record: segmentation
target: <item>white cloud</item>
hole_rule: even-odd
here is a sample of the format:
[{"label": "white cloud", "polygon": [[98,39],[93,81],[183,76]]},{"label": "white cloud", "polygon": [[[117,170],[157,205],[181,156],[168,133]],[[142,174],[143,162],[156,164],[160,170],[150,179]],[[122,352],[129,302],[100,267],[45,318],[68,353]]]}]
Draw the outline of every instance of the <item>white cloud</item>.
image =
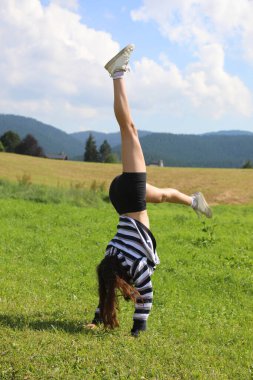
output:
[{"label": "white cloud", "polygon": [[[218,118],[226,114],[238,114],[248,117],[252,114],[253,108],[251,92],[238,76],[229,74],[225,69],[225,56],[229,51],[229,39],[234,38],[237,48],[244,49],[244,57],[248,59],[253,63],[253,2],[246,0],[204,0],[162,0],[158,3],[154,0],[143,0],[143,5],[138,9],[131,12],[133,21],[156,21],[162,35],[174,42],[183,46],[194,54],[198,61],[193,64],[186,64],[184,70],[176,70],[176,75],[172,76],[171,69],[164,68],[163,77],[164,84],[169,77],[172,85],[168,87],[169,94],[175,88],[176,78],[180,78],[180,86],[176,87],[176,97],[179,104],[184,100],[205,114],[206,113],[214,118]],[[156,71],[154,67],[150,71]]]},{"label": "white cloud", "polygon": [[79,7],[78,0],[54,0],[50,2],[54,4],[55,4],[63,8],[68,8],[66,9],[77,11]]},{"label": "white cloud", "polygon": [[252,112],[252,97],[250,92],[238,77],[229,75],[224,69],[224,53],[221,45],[213,44],[201,48],[198,53],[199,61],[193,64],[189,64],[184,70],[181,70],[164,55],[160,57],[161,63],[159,64],[148,58],[143,58],[141,61],[135,62],[133,75],[129,77],[131,100],[132,104],[136,107],[152,113],[167,112],[168,116],[176,113],[181,116],[191,108],[195,109],[199,113],[216,119],[228,114],[232,115],[239,114],[245,117],[249,117]]},{"label": "white cloud", "polygon": [[231,114],[238,113],[244,116],[250,116],[252,112],[252,97],[250,92],[238,77],[229,75],[224,69],[224,52],[221,45],[217,44],[203,46],[199,51],[200,62],[188,66],[187,69],[185,78],[188,85],[187,93],[189,97],[196,106],[207,108],[210,114],[216,118],[220,117],[227,113]]},{"label": "white cloud", "polygon": [[[119,50],[119,46],[108,33],[94,30],[81,23],[80,17],[77,13],[66,8],[66,4],[74,6],[74,2],[56,1],[60,4],[65,3],[64,7],[59,5],[54,1],[44,8],[38,0],[21,0],[3,0],[1,4],[0,17],[0,47],[1,51],[0,72],[0,85],[2,98],[0,112],[26,114],[48,120],[57,121],[56,112],[65,112],[72,115],[76,111],[79,116],[79,123],[83,123],[93,115],[95,110],[109,101],[106,96],[106,88],[109,92],[110,82],[106,76],[102,64]],[[50,103],[50,107],[43,106]]]},{"label": "white cloud", "polygon": [[132,105],[136,108],[142,109],[146,112],[160,112],[161,109],[165,109],[168,113],[176,111],[182,100],[180,97],[186,90],[187,84],[182,76],[182,74],[177,67],[163,56],[161,59],[163,64],[159,64],[152,60],[145,57],[134,63],[134,72],[128,77],[129,84],[130,98]]},{"label": "white cloud", "polygon": [[[90,28],[81,22],[81,17],[78,13],[78,2],[74,0],[52,0],[48,6],[42,6],[39,0],[2,0],[0,11],[0,47],[1,51],[0,70],[0,113],[13,113],[34,117],[68,131],[91,128],[96,123],[96,129],[110,128],[113,119],[112,106],[112,89],[111,82],[102,65],[119,49],[119,44],[108,33]],[[249,117],[252,110],[252,101],[250,92],[238,77],[230,75],[224,70],[225,50],[221,41],[231,28],[239,27],[238,15],[235,11],[235,5],[230,11],[231,19],[223,26],[215,8],[216,1],[201,1],[201,11],[205,9],[209,11],[212,18],[212,27],[206,27],[203,20],[198,13],[198,7],[194,8],[192,0],[176,0],[156,2],[150,0],[144,2],[143,8],[131,14],[137,20],[146,20],[155,19],[164,35],[179,43],[195,42],[197,63],[186,65],[185,69],[180,69],[162,53],[158,62],[146,57],[132,63],[133,71],[128,78],[131,105],[148,120],[149,115],[183,115],[190,109],[216,118],[233,113]],[[244,30],[245,34],[244,38],[245,46],[250,45],[251,25],[247,20]],[[253,56],[253,51],[248,49],[247,57]],[[177,8],[177,16],[173,13]],[[245,4],[244,16],[247,9]]]},{"label": "white cloud", "polygon": [[138,9],[131,11],[133,21],[142,21],[147,22],[151,20],[156,22],[162,34],[172,41],[188,45],[202,46],[203,44],[216,43],[224,43],[227,48],[226,38],[237,37],[239,45],[243,47],[244,51],[244,56],[253,63],[253,46],[252,42],[253,32],[253,2],[250,0],[203,0],[162,0],[157,3],[156,0],[143,0],[143,5]]}]

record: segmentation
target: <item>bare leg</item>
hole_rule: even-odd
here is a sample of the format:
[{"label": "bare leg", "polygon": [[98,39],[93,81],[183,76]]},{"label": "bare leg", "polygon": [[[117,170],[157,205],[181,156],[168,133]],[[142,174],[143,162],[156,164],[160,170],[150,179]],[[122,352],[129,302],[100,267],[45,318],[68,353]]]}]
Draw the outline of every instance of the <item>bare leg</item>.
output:
[{"label": "bare leg", "polygon": [[[113,80],[114,90],[114,110],[116,118],[120,127],[122,143],[122,156],[123,172],[146,172],[146,167],[144,158],[141,146],[139,141],[138,134],[131,117],[130,110],[126,93],[125,82],[123,78]],[[149,228],[149,221],[148,217],[147,210],[143,210],[145,211],[124,214],[130,217],[137,219]]]},{"label": "bare leg", "polygon": [[114,110],[116,118],[120,127],[122,143],[122,156],[123,172],[146,172],[146,167],[144,158],[141,146],[139,140],[137,131],[132,120],[126,92],[125,82],[123,78],[119,79],[113,80],[114,88]]},{"label": "bare leg", "polygon": [[163,188],[163,189],[155,187],[147,183],[146,188],[146,201],[150,203],[161,203],[165,202],[182,204],[186,205],[191,206],[192,202],[192,197],[182,193],[175,189],[169,188]]}]

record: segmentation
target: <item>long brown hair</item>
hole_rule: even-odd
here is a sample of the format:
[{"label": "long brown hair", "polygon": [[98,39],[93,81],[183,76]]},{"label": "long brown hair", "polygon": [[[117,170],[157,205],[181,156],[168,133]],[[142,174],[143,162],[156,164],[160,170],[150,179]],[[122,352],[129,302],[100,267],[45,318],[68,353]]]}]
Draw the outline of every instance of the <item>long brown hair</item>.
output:
[{"label": "long brown hair", "polygon": [[98,282],[99,288],[99,298],[100,316],[102,319],[105,326],[106,327],[114,328],[120,325],[117,318],[118,298],[116,293],[118,289],[126,300],[131,299],[134,303],[140,295],[138,291],[130,284],[130,279],[123,267],[121,266],[117,257],[115,256],[105,256],[104,258],[97,267]]}]

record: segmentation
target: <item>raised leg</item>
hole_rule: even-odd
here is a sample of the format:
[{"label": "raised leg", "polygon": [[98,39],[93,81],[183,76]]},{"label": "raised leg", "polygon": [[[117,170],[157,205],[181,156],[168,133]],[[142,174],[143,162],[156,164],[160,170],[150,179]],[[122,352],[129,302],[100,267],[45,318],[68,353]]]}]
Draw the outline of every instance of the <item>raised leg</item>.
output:
[{"label": "raised leg", "polygon": [[146,188],[146,202],[153,203],[161,203],[165,202],[182,204],[190,206],[192,205],[192,197],[178,191],[178,190],[171,188],[158,188],[147,183]]},{"label": "raised leg", "polygon": [[146,202],[151,203],[162,203],[164,202],[181,204],[191,206],[198,216],[204,215],[208,218],[212,218],[212,212],[205,199],[201,192],[194,193],[191,197],[175,189],[171,188],[158,188],[153,186],[149,184],[146,184]]},{"label": "raised leg", "polygon": [[[123,76],[128,64],[130,55],[134,48],[134,45],[128,45],[108,62],[105,66],[106,69],[113,78],[114,94],[114,110],[116,118],[120,127],[122,143],[122,157],[123,171],[127,173],[131,173],[146,172],[146,167],[144,158],[137,131],[134,125],[131,115],[126,92],[125,84]],[[182,193],[175,189],[165,188],[167,189],[159,189],[147,184],[146,189],[146,202],[151,202],[155,203],[168,202],[178,203],[187,205],[191,205],[196,212],[204,214],[208,217],[211,217],[212,213],[205,200],[204,196],[200,193],[196,193],[191,197]],[[146,210],[143,211],[125,214],[140,221],[149,227],[149,222],[147,212]]]},{"label": "raised leg", "polygon": [[135,127],[131,115],[126,92],[125,82],[123,78],[113,80],[114,90],[114,110],[116,118],[120,127],[122,144],[122,163],[124,172],[146,172],[146,167],[144,158],[141,146],[139,141],[137,129]]},{"label": "raised leg", "polygon": [[[120,127],[122,147],[122,159],[123,171],[128,173],[141,172],[146,172],[146,166],[142,149],[139,141],[137,129],[135,127],[131,115],[126,92],[125,82],[123,78],[113,80],[114,92],[114,108],[115,116],[117,120]],[[128,213],[124,214],[140,221],[149,228],[149,220],[147,210],[142,210],[144,211]]]}]

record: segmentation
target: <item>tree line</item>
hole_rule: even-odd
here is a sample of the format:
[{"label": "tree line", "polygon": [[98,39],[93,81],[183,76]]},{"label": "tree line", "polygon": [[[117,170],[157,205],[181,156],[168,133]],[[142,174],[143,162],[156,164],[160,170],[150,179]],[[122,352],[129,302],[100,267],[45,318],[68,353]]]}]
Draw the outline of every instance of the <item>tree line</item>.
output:
[{"label": "tree line", "polygon": [[27,155],[40,157],[44,157],[45,155],[43,148],[39,145],[37,140],[31,134],[27,134],[22,140],[18,134],[12,131],[6,131],[0,138],[0,152],[3,151],[10,153],[14,153]]},{"label": "tree line", "polygon": [[[0,152],[4,152],[21,154],[40,157],[46,157],[43,148],[39,146],[38,142],[32,134],[27,134],[22,140],[18,134],[10,130],[4,133],[0,138]],[[85,143],[85,149],[83,159],[84,161],[89,162],[115,163],[119,161],[116,153],[113,153],[110,145],[106,139],[98,149],[94,138],[91,133]]]},{"label": "tree line", "polygon": [[92,134],[91,133],[86,141],[84,156],[84,161],[89,162],[96,162],[111,163],[115,163],[119,161],[117,154],[112,152],[111,146],[110,145],[107,140],[104,140],[99,149],[97,149],[96,141],[95,140]]}]

